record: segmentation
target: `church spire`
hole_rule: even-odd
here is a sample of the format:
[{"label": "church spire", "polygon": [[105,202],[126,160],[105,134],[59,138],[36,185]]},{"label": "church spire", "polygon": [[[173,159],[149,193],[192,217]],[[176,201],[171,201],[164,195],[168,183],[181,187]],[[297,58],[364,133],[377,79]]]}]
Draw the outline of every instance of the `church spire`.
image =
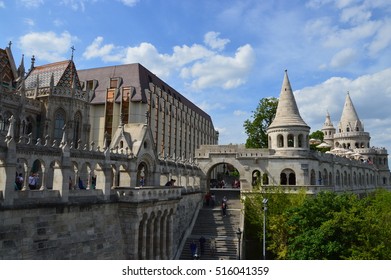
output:
[{"label": "church spire", "polygon": [[291,86],[290,82],[288,77],[287,70],[285,70],[284,78],[281,90],[277,109],[275,117],[269,128],[273,128],[283,126],[283,127],[292,126],[302,126],[309,127],[303,120],[300,115]]}]

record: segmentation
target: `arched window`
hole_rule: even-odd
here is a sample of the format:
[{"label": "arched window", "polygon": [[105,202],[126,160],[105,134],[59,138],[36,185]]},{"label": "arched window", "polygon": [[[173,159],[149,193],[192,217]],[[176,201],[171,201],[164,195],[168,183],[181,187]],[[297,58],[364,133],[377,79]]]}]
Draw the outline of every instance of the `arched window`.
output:
[{"label": "arched window", "polygon": [[75,146],[75,148],[78,148],[79,142],[79,141],[81,138],[81,134],[82,118],[80,112],[77,112],[74,117],[73,136],[73,142]]},{"label": "arched window", "polygon": [[295,172],[293,170],[289,169],[285,169],[281,172],[280,177],[280,184],[283,185],[296,185],[296,179]]},{"label": "arched window", "polygon": [[277,137],[277,141],[278,147],[284,147],[284,140],[282,135],[278,135]]},{"label": "arched window", "polygon": [[281,173],[280,176],[280,185],[287,185],[287,177],[285,173]]},{"label": "arched window", "polygon": [[10,112],[6,112],[4,116],[3,123],[3,130],[6,131],[8,130],[10,122],[9,123],[10,116],[11,118],[11,114]]},{"label": "arched window", "polygon": [[268,175],[265,173],[262,175],[262,184],[264,185],[268,185],[269,183]]},{"label": "arched window", "polygon": [[310,180],[310,184],[312,185],[316,185],[316,175],[314,170],[311,170]]},{"label": "arched window", "polygon": [[260,182],[261,176],[261,172],[257,170],[254,170],[252,174],[252,185],[255,186],[259,184]]},{"label": "arched window", "polygon": [[340,174],[339,170],[337,170],[336,175],[336,185],[339,186],[340,186]]},{"label": "arched window", "polygon": [[303,147],[303,136],[301,133],[298,137],[298,147]]},{"label": "arched window", "polygon": [[289,173],[288,184],[291,185],[296,185],[296,179],[295,174],[296,173],[293,172]]},{"label": "arched window", "polygon": [[294,136],[291,134],[289,134],[288,137],[288,144],[287,142],[288,146],[289,147],[294,147]]},{"label": "arched window", "polygon": [[54,140],[58,141],[59,142],[61,141],[63,132],[63,128],[65,124],[65,112],[63,109],[59,109],[55,112],[54,133]]}]

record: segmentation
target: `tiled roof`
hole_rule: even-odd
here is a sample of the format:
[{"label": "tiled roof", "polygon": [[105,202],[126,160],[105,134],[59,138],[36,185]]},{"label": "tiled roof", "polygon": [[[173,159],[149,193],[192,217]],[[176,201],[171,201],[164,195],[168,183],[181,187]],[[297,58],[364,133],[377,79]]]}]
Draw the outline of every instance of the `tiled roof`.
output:
[{"label": "tiled roof", "polygon": [[[65,60],[67,61],[58,62],[35,67],[28,75],[26,79],[25,84],[27,89],[36,87],[37,77],[39,77],[39,87],[49,87],[50,85],[51,76],[53,75],[54,81],[54,86],[68,87],[72,87],[74,72],[77,75],[76,69],[73,62],[70,60]],[[81,89],[80,83],[78,77],[76,76],[77,89]]]},{"label": "tiled roof", "polygon": [[13,72],[11,66],[6,50],[2,49],[0,49],[0,76],[1,74],[0,80],[4,82],[10,83],[14,81],[15,77],[13,76]]},{"label": "tiled roof", "polygon": [[[80,80],[84,82],[91,80],[98,80],[98,85],[95,91],[95,95],[91,102],[94,104],[103,104],[105,101],[106,90],[110,87],[110,79],[120,77],[122,78],[122,86],[130,86],[135,89],[135,93],[131,98],[132,101],[138,101],[147,102],[147,96],[145,95],[145,91],[150,89],[149,84],[150,82],[169,93],[176,99],[206,119],[211,121],[210,116],[186,98],[139,63],[130,64],[104,67],[82,70],[78,70]],[[117,102],[120,101],[118,96]]]}]

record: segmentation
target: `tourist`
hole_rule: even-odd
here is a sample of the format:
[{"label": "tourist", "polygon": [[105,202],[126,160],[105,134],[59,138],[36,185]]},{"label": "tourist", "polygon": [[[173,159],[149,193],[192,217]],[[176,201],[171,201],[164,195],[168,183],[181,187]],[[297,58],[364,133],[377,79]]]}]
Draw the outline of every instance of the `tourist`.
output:
[{"label": "tourist", "polygon": [[23,178],[22,173],[19,173],[16,177],[15,182],[17,190],[22,190],[23,186],[24,179]]},{"label": "tourist", "polygon": [[211,193],[211,207],[214,208],[215,206],[216,201],[216,197],[214,193]]},{"label": "tourist", "polygon": [[210,192],[207,192],[205,195],[205,202],[206,206],[209,206],[210,204],[211,196]]},{"label": "tourist", "polygon": [[78,183],[79,189],[86,189],[81,178],[79,177]]},{"label": "tourist", "polygon": [[93,175],[91,179],[91,189],[96,189],[96,179],[97,179],[96,175]]},{"label": "tourist", "polygon": [[210,241],[210,251],[212,256],[215,256],[216,252],[216,242],[215,238],[211,238]]},{"label": "tourist", "polygon": [[73,184],[71,176],[69,176],[69,189],[70,191],[73,187]]},{"label": "tourist", "polygon": [[201,236],[199,239],[200,246],[200,250],[201,256],[204,255],[205,250],[205,246],[206,238],[205,240],[204,236]]},{"label": "tourist", "polygon": [[222,202],[221,206],[222,210],[222,214],[224,218],[225,217],[227,213],[226,210],[227,212],[227,200],[226,196],[224,196]]},{"label": "tourist", "polygon": [[174,183],[177,181],[174,179],[172,179],[168,181],[165,185],[166,186],[174,186]]},{"label": "tourist", "polygon": [[197,253],[197,245],[194,240],[193,240],[190,245],[190,249],[191,253],[193,259],[197,259],[198,258]]},{"label": "tourist", "polygon": [[35,190],[36,188],[36,178],[34,173],[32,172],[31,171],[29,178],[28,177],[28,182],[30,190]]}]

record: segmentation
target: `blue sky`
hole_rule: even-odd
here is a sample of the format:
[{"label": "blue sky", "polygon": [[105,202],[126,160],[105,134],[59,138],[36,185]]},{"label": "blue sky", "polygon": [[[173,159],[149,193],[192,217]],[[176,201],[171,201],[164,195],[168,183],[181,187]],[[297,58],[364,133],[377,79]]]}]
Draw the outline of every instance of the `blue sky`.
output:
[{"label": "blue sky", "polygon": [[71,46],[75,47],[74,60],[78,69],[138,62],[142,64],[207,112],[212,117],[215,127],[220,133],[220,144],[244,144],[246,137],[242,123],[251,117],[262,97],[278,97],[286,68],[302,116],[313,132],[321,128],[328,111],[335,127],[337,127],[346,95],[348,91],[367,132],[371,134],[371,145],[391,149],[391,1],[385,0],[228,0],[20,0],[11,1],[0,0],[0,35],[4,49],[11,40],[16,64],[20,62],[21,54],[25,55],[26,70],[32,55],[36,57],[36,65],[67,59],[71,57]]}]

